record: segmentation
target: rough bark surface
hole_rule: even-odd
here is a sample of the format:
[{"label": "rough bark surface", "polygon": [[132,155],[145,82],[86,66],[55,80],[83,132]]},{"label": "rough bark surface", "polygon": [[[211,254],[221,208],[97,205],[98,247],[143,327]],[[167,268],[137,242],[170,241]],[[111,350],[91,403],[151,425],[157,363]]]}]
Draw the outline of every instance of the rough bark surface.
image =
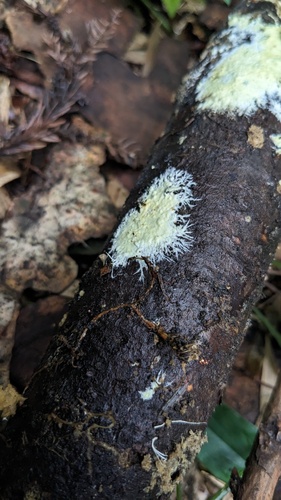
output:
[{"label": "rough bark surface", "polygon": [[[106,263],[101,256],[83,279],[80,291],[72,303],[58,335],[25,394],[27,400],[6,427],[0,456],[2,467],[2,498],[16,500],[34,494],[39,498],[63,499],[100,498],[120,500],[169,497],[182,473],[194,459],[204,439],[205,423],[216,405],[241,341],[252,306],[260,292],[264,276],[279,238],[280,206],[278,183],[281,173],[280,161],[273,151],[269,136],[281,127],[277,118],[266,109],[260,109],[250,117],[198,112],[195,105],[194,85],[181,100],[164,136],[155,147],[150,161],[128,201],[124,212],[138,205],[138,199],[148,185],[167,168],[172,166],[190,173],[196,183],[193,192],[196,199],[190,218],[194,241],[191,250],[174,260],[160,262],[157,268],[146,261],[143,283],[139,278],[138,263],[134,258],[127,266],[112,270],[109,258]],[[264,140],[261,147],[249,139],[249,129],[253,124],[262,129]],[[274,12],[274,6],[267,4],[256,4],[254,8]],[[155,448],[164,455],[159,457]],[[209,71],[208,64],[203,71]]]}]

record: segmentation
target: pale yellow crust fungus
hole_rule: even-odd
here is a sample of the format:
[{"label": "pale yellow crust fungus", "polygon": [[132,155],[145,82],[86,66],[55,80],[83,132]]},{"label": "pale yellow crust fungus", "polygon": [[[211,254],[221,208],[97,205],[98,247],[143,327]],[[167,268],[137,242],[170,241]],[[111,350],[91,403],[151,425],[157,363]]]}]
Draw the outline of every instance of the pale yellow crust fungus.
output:
[{"label": "pale yellow crust fungus", "polygon": [[[181,481],[186,470],[193,464],[195,456],[197,455],[203,445],[207,440],[206,436],[200,431],[192,431],[191,429],[187,437],[181,439],[180,443],[176,444],[175,449],[168,456],[167,461],[156,459],[154,469],[152,473],[150,485],[144,489],[145,493],[151,492],[158,483],[160,489],[165,494],[169,494],[175,491],[176,482],[177,483]],[[172,478],[176,475],[176,479]]]},{"label": "pale yellow crust fungus", "polygon": [[196,87],[197,110],[202,111],[211,111],[217,113],[242,116],[251,116],[259,109],[268,109],[281,122],[281,31],[280,20],[277,16],[271,15],[271,22],[264,22],[261,15],[254,13],[243,15],[238,12],[229,16],[229,24],[220,37],[221,43],[210,49],[208,61],[217,60],[209,70],[207,75],[200,80]]},{"label": "pale yellow crust fungus", "polygon": [[190,213],[182,213],[182,209],[192,208],[195,201],[191,190],[195,184],[189,172],[172,167],[168,167],[162,174],[154,179],[151,184],[138,201],[138,206],[130,210],[125,216],[113,236],[109,253],[114,268],[127,265],[129,260],[133,258],[138,259],[141,276],[145,263],[143,259],[145,256],[153,265],[163,260],[172,260],[190,249],[193,238],[191,232],[191,225],[189,221]]}]

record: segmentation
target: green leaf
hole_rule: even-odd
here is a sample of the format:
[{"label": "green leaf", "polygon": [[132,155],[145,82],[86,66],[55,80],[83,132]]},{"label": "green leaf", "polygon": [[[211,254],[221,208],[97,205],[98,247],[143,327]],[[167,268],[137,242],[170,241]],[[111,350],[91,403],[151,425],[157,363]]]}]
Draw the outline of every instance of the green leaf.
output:
[{"label": "green leaf", "polygon": [[224,3],[228,6],[230,6],[232,1],[233,0],[224,0]]},{"label": "green leaf", "polygon": [[178,485],[177,483],[176,492],[176,500],[183,500],[182,491],[182,486],[180,482]]},{"label": "green leaf", "polygon": [[275,327],[268,319],[267,317],[262,314],[260,310],[256,307],[254,307],[253,310],[255,316],[258,321],[268,330],[272,337],[274,337],[280,347],[281,347],[281,334]]},{"label": "green leaf", "polygon": [[146,6],[150,13],[160,24],[167,32],[171,32],[172,31],[170,23],[167,17],[154,6],[152,1],[150,0],[141,0],[144,5]]},{"label": "green leaf", "polygon": [[229,481],[231,472],[234,467],[237,469],[238,473],[242,475],[245,465],[245,461],[249,454],[253,444],[257,431],[257,427],[250,423],[235,411],[224,404],[217,407],[208,424],[207,430],[208,442],[202,448],[198,456],[201,467],[226,483]]},{"label": "green leaf", "polygon": [[279,269],[280,271],[281,267],[281,261],[279,260],[274,260],[272,263],[272,268]]},{"label": "green leaf", "polygon": [[162,0],[162,3],[166,11],[171,19],[174,18],[180,6],[182,0]]},{"label": "green leaf", "polygon": [[219,490],[213,495],[208,499],[211,500],[222,500],[226,495],[226,494],[230,492],[230,487],[229,489],[228,485],[226,485]]}]

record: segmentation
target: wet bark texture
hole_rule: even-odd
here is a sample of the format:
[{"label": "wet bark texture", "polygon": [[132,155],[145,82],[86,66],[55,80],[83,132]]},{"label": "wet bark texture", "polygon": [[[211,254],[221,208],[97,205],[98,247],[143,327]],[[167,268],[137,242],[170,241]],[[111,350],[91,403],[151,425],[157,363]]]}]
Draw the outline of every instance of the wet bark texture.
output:
[{"label": "wet bark texture", "polygon": [[[191,250],[177,260],[161,262],[156,269],[147,261],[144,282],[139,281],[138,263],[134,260],[125,267],[111,272],[110,261],[97,260],[92,270],[83,277],[80,291],[71,304],[59,334],[33,379],[25,395],[27,400],[6,427],[1,451],[2,475],[2,498],[17,500],[32,494],[37,498],[65,499],[99,498],[119,500],[169,497],[182,473],[193,461],[204,439],[205,424],[217,403],[243,336],[252,307],[260,293],[264,277],[279,238],[280,198],[277,189],[281,173],[280,159],[274,155],[269,135],[281,126],[269,111],[259,111],[251,118],[199,113],[194,109],[194,88],[181,101],[163,137],[155,147],[150,161],[128,201],[125,211],[137,205],[138,197],[156,176],[170,166],[189,171],[196,183],[193,194],[197,199],[191,217],[194,242]],[[264,130],[264,147],[254,147],[248,140],[249,129],[253,123]],[[152,390],[153,396],[146,400],[142,392]],[[168,457],[157,457],[153,447]]]}]

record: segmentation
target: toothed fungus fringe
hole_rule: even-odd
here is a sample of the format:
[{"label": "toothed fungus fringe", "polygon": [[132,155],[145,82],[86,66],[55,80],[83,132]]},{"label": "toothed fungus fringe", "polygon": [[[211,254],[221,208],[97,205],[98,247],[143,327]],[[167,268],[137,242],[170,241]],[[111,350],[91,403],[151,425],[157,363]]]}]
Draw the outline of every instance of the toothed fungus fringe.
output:
[{"label": "toothed fungus fringe", "polygon": [[[193,239],[191,232],[191,225],[189,219],[190,213],[180,213],[187,208],[192,208],[196,200],[193,196],[192,189],[195,184],[191,175],[185,171],[170,167],[155,180],[139,199],[138,207],[130,210],[126,215],[114,234],[109,254],[114,267],[126,266],[129,260],[133,258],[139,259],[146,257],[154,264],[164,260],[172,260],[190,249]],[[144,262],[139,260],[140,271],[142,276]]]}]

